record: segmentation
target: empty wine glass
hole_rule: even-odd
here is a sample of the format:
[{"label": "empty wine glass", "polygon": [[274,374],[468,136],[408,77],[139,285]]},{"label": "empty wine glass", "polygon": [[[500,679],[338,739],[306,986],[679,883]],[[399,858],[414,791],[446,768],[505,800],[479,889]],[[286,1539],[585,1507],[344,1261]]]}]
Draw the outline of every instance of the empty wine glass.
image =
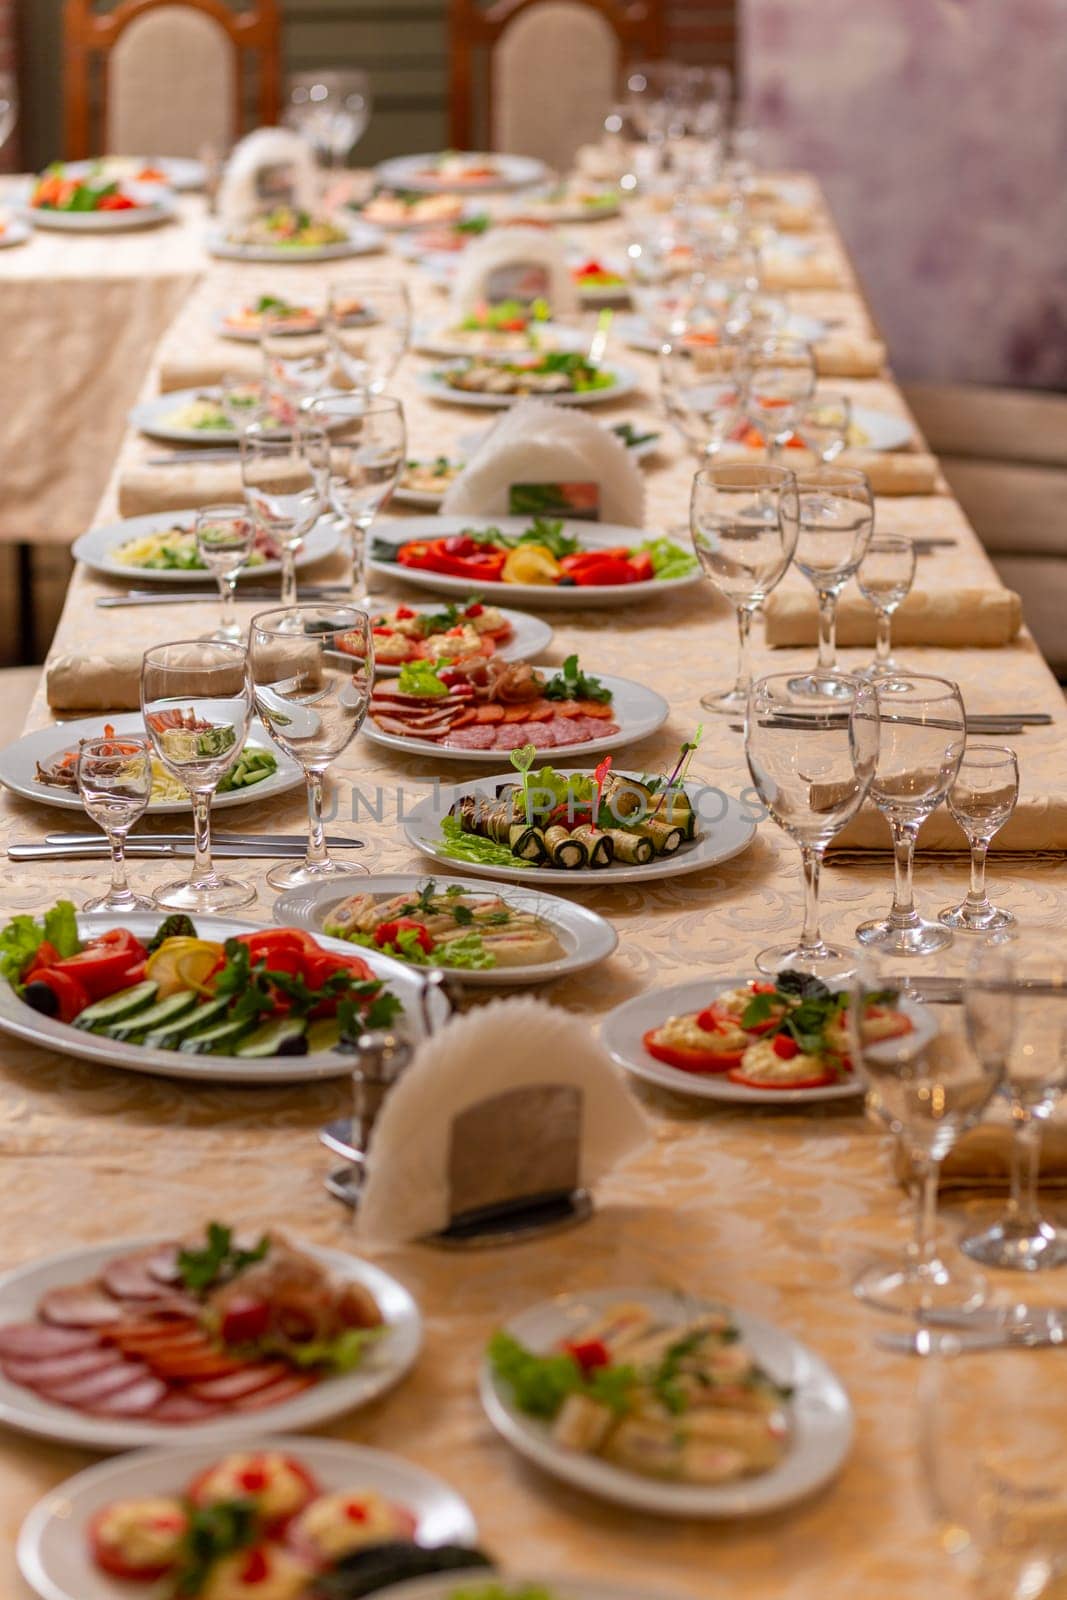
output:
[{"label": "empty wine glass", "polygon": [[264,315],[260,343],[264,366],[264,393],[267,410],[292,427],[302,404],[331,387],[335,363],[333,349],[325,331],[294,332],[290,320]]},{"label": "empty wine glass", "polygon": [[818,601],[818,644],[817,669],[825,689],[833,692],[826,675],[836,671],[836,615],[839,596],[865,556],[874,525],[874,498],[869,481],[859,469],[837,466],[820,468],[798,475],[799,507],[799,529],[794,561],[798,570],[812,583]]},{"label": "empty wine glass", "polygon": [[851,426],[852,410],[850,398],[844,394],[821,391],[802,403],[798,409],[796,432],[805,445],[817,455],[824,465],[831,465],[848,445]]},{"label": "empty wine glass", "polygon": [[78,789],[86,815],[106,833],[111,853],[111,884],[108,893],[86,902],[82,909],[87,912],[102,911],[122,914],[155,909],[152,900],[133,894],[128,883],[125,860],[125,846],[128,833],[144,813],[151,799],[152,773],[149,741],[143,735],[125,735],[80,740],[75,772]]},{"label": "empty wine glass", "polygon": [[875,683],[882,732],[877,767],[870,791],[871,799],[887,819],[893,839],[895,886],[893,903],[888,917],[863,923],[855,933],[861,943],[905,956],[929,954],[952,943],[953,935],[947,928],[921,917],[914,905],[913,866],[916,840],[923,823],[944,800],[956,778],[964,752],[966,735],[965,711],[959,687],[951,681],[931,676],[901,675],[888,683]]},{"label": "empty wine glass", "polygon": [[243,640],[243,632],[235,612],[235,595],[237,580],[253,551],[255,540],[254,524],[246,505],[221,505],[202,508],[196,515],[194,528],[197,550],[204,567],[214,574],[218,585],[221,603],[219,627],[211,637],[238,642]]},{"label": "empty wine glass", "polygon": [[664,345],[660,353],[660,392],[665,414],[698,459],[705,461],[715,456],[743,420],[743,405],[745,345],[737,341],[716,336],[704,338],[688,332]]},{"label": "empty wine glass", "polygon": [[344,166],[351,152],[362,137],[369,122],[373,104],[369,75],[361,70],[316,70],[289,77],[289,104],[285,114],[285,122],[310,143],[320,163],[331,171]]},{"label": "empty wine glass", "polygon": [[321,424],[328,441],[328,492],[331,506],[344,525],[348,535],[351,560],[350,593],[352,605],[369,605],[366,553],[367,536],[374,519],[391,495],[404,467],[406,455],[406,430],[402,402],[389,396],[341,395],[317,398],[307,410],[314,422]]},{"label": "empty wine glass", "polygon": [[410,297],[406,285],[398,280],[362,279],[334,281],[328,288],[325,330],[337,363],[349,384],[356,389],[380,394],[385,388],[410,345],[412,314]]},{"label": "empty wine glass", "polygon": [[976,1051],[1004,1071],[1003,1090],[1010,1104],[1013,1129],[1010,1200],[1006,1212],[984,1231],[964,1239],[961,1247],[968,1255],[991,1267],[1034,1271],[1067,1263],[1067,1232],[1042,1216],[1037,1195],[1042,1129],[1067,1091],[1067,959],[1045,933],[998,937],[978,951],[965,988],[965,1011]]},{"label": "empty wine glass", "polygon": [[916,567],[916,551],[912,540],[902,535],[881,535],[871,538],[856,573],[857,585],[862,595],[876,610],[876,634],[875,657],[861,675],[874,679],[891,678],[901,670],[891,653],[892,616],[911,590]]},{"label": "empty wine glass", "polygon": [[904,992],[887,959],[872,952],[862,959],[853,988],[850,1028],[853,1053],[867,1078],[867,1113],[886,1126],[908,1153],[917,1185],[914,1237],[904,1260],[871,1265],[852,1285],[857,1297],[883,1310],[915,1315],[937,1308],[971,1309],[982,1303],[986,1282],[963,1261],[950,1266],[939,1256],[936,1235],[940,1165],[962,1135],[980,1121],[1000,1085],[1002,1066],[974,1050],[961,1008],[925,1004]]},{"label": "empty wine glass", "polygon": [[807,342],[785,334],[774,335],[750,342],[747,365],[746,409],[750,420],[763,436],[769,460],[776,460],[780,452],[789,444],[796,427],[801,404],[811,398],[815,388],[815,368],[812,348]]},{"label": "empty wine glass", "polygon": [[250,380],[247,374],[230,372],[223,375],[219,389],[219,402],[226,417],[238,437],[254,422],[263,421],[267,413],[265,398],[262,384]]},{"label": "empty wine glass", "polygon": [[948,808],[967,838],[970,850],[970,889],[963,901],[940,912],[938,921],[956,930],[987,933],[1013,926],[1015,918],[1011,912],[993,905],[988,896],[985,879],[987,854],[992,839],[1012,816],[1018,799],[1019,773],[1016,753],[1010,747],[967,744],[957,776],[947,795]]},{"label": "empty wine glass", "polygon": [[307,785],[309,836],[306,860],[270,870],[266,880],[279,890],[315,882],[330,875],[351,875],[353,868],[330,859],[326,848],[322,820],[323,780],[326,769],[348,746],[364,722],[374,676],[373,634],[368,613],[346,606],[306,606],[262,612],[251,620],[249,649],[257,709],[272,739],[303,768]]},{"label": "empty wine glass", "polygon": [[145,725],[156,753],[166,770],[188,790],[193,806],[195,858],[190,880],[167,884],[154,894],[156,904],[176,911],[207,914],[246,904],[256,897],[252,887],[215,871],[211,858],[210,807],[218,783],[238,759],[247,739],[252,700],[247,651],[241,644],[219,641],[183,641],[152,648],[144,654],[141,678],[141,702]]},{"label": "empty wine glass", "polygon": [[870,785],[879,751],[879,725],[875,690],[859,679],[838,673],[831,695],[818,685],[810,692],[797,686],[786,673],[758,679],[750,689],[745,737],[746,758],[754,785],[773,820],[800,846],[805,889],[804,923],[798,945],[766,948],[756,957],[756,968],[769,974],[785,969],[811,973],[827,980],[840,979],[854,970],[853,953],[823,941],[819,927],[819,884],[822,859],[828,845],[860,808]]},{"label": "empty wine glass", "polygon": [[797,495],[795,475],[783,467],[764,464],[720,464],[697,472],[692,486],[690,522],[694,547],[706,576],[736,609],[739,641],[737,676],[732,689],[709,693],[701,697],[701,706],[710,711],[744,715],[751,685],[750,634],[753,615],[784,575],[792,558],[797,536]]},{"label": "empty wine glass", "polygon": [[324,510],[328,464],[327,437],[316,427],[303,427],[298,436],[280,438],[267,424],[252,424],[241,438],[241,469],[246,501],[259,532],[281,552],[281,604],[295,605],[297,596],[295,560],[299,547]]}]

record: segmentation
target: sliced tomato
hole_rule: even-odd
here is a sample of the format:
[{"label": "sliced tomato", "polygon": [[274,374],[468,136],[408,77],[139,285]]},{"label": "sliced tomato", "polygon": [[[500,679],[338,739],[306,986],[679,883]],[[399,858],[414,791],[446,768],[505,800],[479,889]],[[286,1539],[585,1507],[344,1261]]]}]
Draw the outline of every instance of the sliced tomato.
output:
[{"label": "sliced tomato", "polygon": [[828,1085],[837,1081],[835,1075],[828,1072],[810,1079],[784,1082],[779,1080],[769,1081],[747,1077],[739,1068],[731,1071],[726,1075],[731,1082],[758,1090],[785,1089],[791,1090],[812,1089]]},{"label": "sliced tomato", "polygon": [[396,558],[400,565],[425,569],[469,579],[474,582],[500,581],[508,552],[498,547],[485,545],[471,539],[460,536],[426,541],[412,541],[400,547]]},{"label": "sliced tomato", "polygon": [[114,194],[103,197],[97,204],[97,209],[102,212],[112,212],[125,211],[137,208],[137,202],[127,195],[119,194]]},{"label": "sliced tomato", "polygon": [[652,580],[655,575],[652,559],[648,551],[635,551],[629,558],[629,563],[634,575],[634,581],[644,582]]},{"label": "sliced tomato", "polygon": [[89,942],[83,950],[72,956],[56,961],[49,970],[67,975],[75,979],[92,1000],[103,998],[125,986],[127,973],[131,967],[144,960],[146,956],[145,946],[128,930],[120,928],[110,931]]},{"label": "sliced tomato", "polygon": [[[161,1578],[175,1566],[178,1554],[178,1543],[176,1538],[174,1559],[168,1561],[149,1563],[137,1563],[125,1558],[121,1550],[104,1537],[104,1524],[112,1508],[104,1506],[89,1522],[88,1534],[93,1560],[101,1570],[118,1579],[148,1583]],[[172,1518],[158,1518],[156,1523],[179,1536],[189,1523],[184,1513],[175,1510]]]},{"label": "sliced tomato", "polygon": [[77,979],[55,967],[37,969],[27,981],[44,985],[52,990],[58,1004],[58,1020],[70,1024],[90,1003],[89,993]]},{"label": "sliced tomato", "polygon": [[249,1343],[261,1337],[266,1331],[270,1323],[271,1307],[265,1299],[251,1295],[235,1295],[227,1304],[222,1316],[219,1332],[223,1343],[229,1345]]},{"label": "sliced tomato", "polygon": [[720,1053],[663,1044],[657,1040],[658,1029],[651,1029],[643,1035],[643,1046],[654,1058],[680,1070],[700,1074],[716,1074],[727,1073],[741,1062],[744,1051]]},{"label": "sliced tomato", "polygon": [[574,1359],[585,1375],[601,1367],[610,1365],[611,1357],[607,1346],[600,1340],[588,1340],[584,1341],[566,1341],[563,1346],[564,1351]]}]

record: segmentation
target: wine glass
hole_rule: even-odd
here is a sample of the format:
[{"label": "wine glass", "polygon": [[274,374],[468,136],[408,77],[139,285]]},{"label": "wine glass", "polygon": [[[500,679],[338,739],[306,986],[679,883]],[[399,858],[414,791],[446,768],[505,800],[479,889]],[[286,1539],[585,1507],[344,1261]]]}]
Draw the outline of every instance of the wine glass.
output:
[{"label": "wine glass", "polygon": [[255,899],[255,888],[214,871],[210,842],[210,806],[218,784],[239,757],[248,736],[252,698],[247,649],[238,643],[200,640],[178,642],[152,648],[144,654],[141,678],[141,702],[145,725],[156,754],[168,772],[187,788],[193,805],[195,857],[190,880],[168,884],[154,894],[155,904],[180,912],[207,914],[246,904]]},{"label": "wine glass", "polygon": [[366,554],[367,535],[375,517],[388,500],[399,480],[406,458],[406,430],[402,402],[389,396],[338,395],[318,398],[307,409],[315,423],[321,424],[328,440],[329,479],[328,488],[330,504],[348,532],[351,561],[349,586],[352,605],[369,606]]},{"label": "wine glass", "polygon": [[875,609],[877,615],[875,657],[861,675],[877,680],[891,678],[901,670],[891,654],[892,616],[911,590],[916,568],[916,553],[913,540],[901,535],[880,535],[871,538],[856,573],[857,585],[862,595]]},{"label": "wine glass", "polygon": [[700,704],[708,711],[735,714],[745,712],[751,685],[750,634],[753,616],[784,575],[792,558],[797,536],[797,492],[794,474],[781,466],[762,464],[723,464],[707,467],[695,475],[691,494],[690,521],[693,544],[706,576],[736,609],[739,641],[737,676],[732,689],[703,695]]},{"label": "wine glass", "polygon": [[706,338],[683,334],[663,346],[660,353],[660,392],[665,415],[701,461],[714,457],[743,420],[744,365],[746,348],[740,341],[714,336]]},{"label": "wine glass", "polygon": [[970,851],[970,889],[963,901],[940,912],[938,921],[955,930],[988,933],[1014,926],[1015,918],[1011,912],[993,905],[987,894],[985,880],[987,852],[992,839],[1012,816],[1018,799],[1019,773],[1016,753],[1008,746],[967,744],[957,776],[948,793],[948,809],[967,837]]},{"label": "wine glass", "polygon": [[856,468],[835,466],[815,469],[798,475],[799,505],[799,527],[795,559],[796,568],[811,582],[818,600],[818,674],[828,692],[834,692],[826,675],[836,671],[836,614],[839,595],[857,570],[867,550],[874,524],[874,498],[867,476]]},{"label": "wine glass", "polygon": [[261,326],[260,345],[264,366],[264,396],[267,410],[292,427],[304,402],[330,388],[334,370],[334,352],[325,331],[295,332],[287,319],[265,315]]},{"label": "wine glass", "polygon": [[961,692],[954,682],[933,676],[901,675],[887,684],[875,683],[882,732],[877,767],[870,791],[871,798],[888,821],[894,845],[895,895],[888,917],[863,923],[855,932],[859,942],[904,956],[929,954],[950,944],[954,935],[944,926],[922,918],[914,907],[913,866],[916,839],[923,823],[944,800],[956,779],[965,749],[966,723]]},{"label": "wine glass", "polygon": [[128,883],[125,860],[125,844],[128,833],[144,813],[151,799],[152,777],[150,746],[146,736],[125,735],[113,736],[80,740],[75,771],[78,790],[86,813],[106,834],[111,853],[111,885],[108,893],[84,903],[84,912],[103,911],[122,914],[155,909],[152,900],[133,894]]},{"label": "wine glass", "polygon": [[277,867],[268,872],[266,880],[279,890],[317,882],[323,877],[352,874],[353,867],[336,863],[327,853],[322,822],[323,780],[326,769],[348,746],[364,722],[374,676],[373,634],[369,614],[351,607],[330,605],[279,609],[256,614],[250,625],[249,648],[256,707],[273,741],[305,770],[310,832],[304,861]]},{"label": "wine glass", "polygon": [[[882,953],[869,952],[862,958],[853,987],[850,1030],[853,1057],[867,1075],[867,1113],[886,1126],[909,1154],[916,1179],[915,1233],[905,1259],[888,1264],[873,1264],[852,1285],[857,1297],[883,1310],[916,1315],[935,1309],[972,1309],[983,1301],[986,1282],[964,1262],[949,1267],[939,1256],[936,1238],[938,1186],[941,1163],[963,1134],[980,1121],[1001,1083],[1001,1064],[975,1050],[961,1008],[927,1005],[904,992]],[[902,1013],[909,1027],[893,1025]]]},{"label": "wine glass", "polygon": [[325,328],[336,362],[350,385],[359,390],[382,393],[410,345],[412,320],[411,302],[406,284],[396,280],[366,279],[334,281],[328,288]]},{"label": "wine glass", "polygon": [[230,372],[223,375],[219,388],[219,403],[231,426],[239,438],[252,423],[263,421],[268,413],[262,384],[251,382],[247,374]]},{"label": "wine glass", "polygon": [[328,447],[326,436],[316,427],[303,427],[298,436],[280,438],[267,424],[252,424],[241,437],[241,469],[246,501],[259,532],[281,552],[281,604],[294,605],[297,597],[295,558],[302,542],[325,508],[325,480],[328,467]]},{"label": "wine glass", "polygon": [[284,121],[310,143],[320,163],[331,172],[345,165],[348,157],[365,132],[370,119],[373,103],[369,75],[361,70],[316,70],[291,76],[289,80],[289,102]]},{"label": "wine glass", "polygon": [[819,883],[822,858],[831,840],[855,815],[868,792],[878,756],[879,732],[876,691],[862,680],[838,673],[831,695],[817,685],[812,692],[797,687],[788,674],[775,674],[753,682],[749,695],[744,750],[753,782],[771,818],[800,846],[805,890],[804,924],[798,945],[766,948],[756,958],[757,969],[770,974],[786,969],[810,973],[828,981],[849,975],[854,967],[852,953],[823,941],[819,928]]},{"label": "wine glass", "polygon": [[975,1050],[1001,1068],[1012,1117],[1011,1194],[1006,1213],[983,1232],[965,1239],[960,1246],[968,1255],[991,1267],[1036,1271],[1067,1263],[1067,1230],[1056,1226],[1041,1214],[1038,1201],[1038,1175],[1042,1126],[1052,1115],[1067,1089],[1067,959],[1045,933],[1000,936],[978,951],[965,988],[965,1010]]},{"label": "wine glass", "polygon": [[751,342],[748,357],[748,381],[745,400],[748,417],[765,439],[768,459],[773,461],[789,443],[796,427],[801,404],[814,394],[816,378],[813,351],[807,342],[785,334],[774,334]]},{"label": "wine glass", "polygon": [[805,445],[816,454],[824,465],[832,465],[848,445],[852,412],[851,400],[847,395],[822,391],[803,402],[798,409],[796,431]]},{"label": "wine glass", "polygon": [[211,638],[242,642],[243,632],[235,612],[235,595],[237,580],[253,551],[255,540],[255,529],[247,505],[211,505],[197,512],[194,527],[197,550],[204,567],[214,574],[218,585],[221,603],[219,626]]}]

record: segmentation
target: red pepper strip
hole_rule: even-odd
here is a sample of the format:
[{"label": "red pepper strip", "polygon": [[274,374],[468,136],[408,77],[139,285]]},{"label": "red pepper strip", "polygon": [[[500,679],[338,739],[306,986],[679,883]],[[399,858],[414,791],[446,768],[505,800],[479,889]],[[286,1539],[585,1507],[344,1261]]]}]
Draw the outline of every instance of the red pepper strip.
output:
[{"label": "red pepper strip", "polygon": [[585,1374],[604,1366],[610,1365],[610,1353],[606,1345],[599,1339],[581,1341],[565,1341],[562,1349],[573,1358]]}]

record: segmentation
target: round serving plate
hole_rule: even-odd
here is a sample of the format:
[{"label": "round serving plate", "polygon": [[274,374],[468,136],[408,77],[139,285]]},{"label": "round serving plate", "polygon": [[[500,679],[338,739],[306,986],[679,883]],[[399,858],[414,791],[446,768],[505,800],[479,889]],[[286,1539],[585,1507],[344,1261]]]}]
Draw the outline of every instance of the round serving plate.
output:
[{"label": "round serving plate", "polygon": [[377,180],[384,187],[419,193],[461,193],[473,196],[522,188],[542,182],[548,174],[544,162],[533,158],[497,153],[469,152],[472,163],[479,161],[491,162],[495,169],[493,177],[470,181],[441,174],[434,168],[443,152],[433,152],[393,158],[380,163],[375,170]]},{"label": "round serving plate", "polygon": [[[639,387],[639,377],[632,369],[622,366],[602,366],[600,370],[613,380],[609,387],[578,392],[543,395],[499,394],[464,391],[453,388],[436,373],[423,373],[416,378],[419,389],[430,398],[446,403],[485,409],[508,409],[522,399],[533,398],[548,400],[555,404],[585,407],[602,404],[620,399]],[[500,360],[508,359],[501,355]]]},{"label": "round serving plate", "polygon": [[[72,548],[73,555],[91,569],[106,576],[140,583],[144,580],[187,587],[198,582],[215,583],[213,575],[205,569],[160,570],[121,563],[111,554],[114,550],[134,540],[174,528],[192,531],[196,513],[180,511],[148,514],[93,528],[76,540]],[[341,543],[341,532],[333,518],[323,517],[309,532],[296,555],[295,564],[299,571],[334,553]],[[243,569],[239,580],[264,578],[280,574],[281,566],[277,559],[268,559]]]},{"label": "round serving plate", "polygon": [[384,236],[379,228],[356,221],[345,224],[348,235],[346,239],[313,246],[270,244],[253,245],[236,243],[226,237],[222,229],[214,228],[207,233],[206,249],[215,258],[271,264],[294,264],[324,262],[377,252],[384,248]]}]

